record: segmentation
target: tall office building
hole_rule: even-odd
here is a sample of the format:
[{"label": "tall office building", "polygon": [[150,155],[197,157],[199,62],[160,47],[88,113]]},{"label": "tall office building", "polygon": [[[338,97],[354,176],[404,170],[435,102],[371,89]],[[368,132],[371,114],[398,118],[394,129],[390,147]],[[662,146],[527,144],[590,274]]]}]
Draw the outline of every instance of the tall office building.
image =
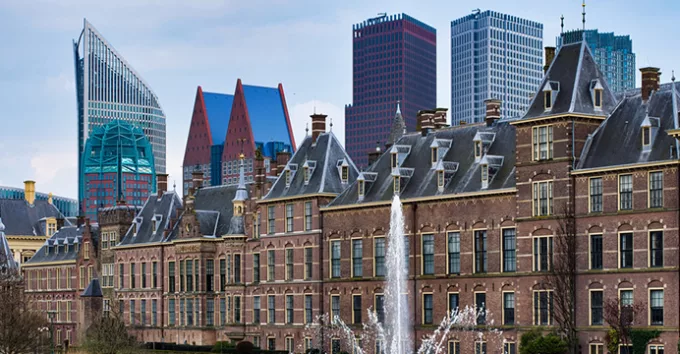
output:
[{"label": "tall office building", "polygon": [[478,11],[451,22],[451,122],[454,126],[462,121],[467,123],[482,122],[485,116],[485,100],[491,98],[501,100],[501,117],[517,117],[524,114],[543,77],[542,44],[543,24],[509,15],[488,10],[483,12]]},{"label": "tall office building", "polygon": [[[136,126],[140,127],[152,146],[155,164],[155,170],[159,173],[166,173],[166,127],[165,115],[155,94],[144,80],[98,31],[85,19],[84,27],[77,41],[73,42],[78,110],[78,145],[79,165],[81,169],[85,143],[92,133],[93,129],[105,125],[113,120],[120,120],[132,123]],[[82,178],[79,182],[79,191],[83,191],[85,187]],[[78,197],[82,204],[84,197],[81,193]]]},{"label": "tall office building", "polygon": [[357,165],[366,166],[368,161],[367,155],[370,150],[374,150],[377,142],[384,144],[388,138],[398,100],[408,130],[414,130],[416,126],[416,113],[422,109],[433,109],[436,105],[436,29],[405,14],[383,15],[353,26],[353,104],[345,106],[345,148]]},{"label": "tall office building", "polygon": [[629,35],[616,35],[612,32],[602,33],[596,30],[585,30],[585,36],[583,30],[576,30],[565,32],[556,38],[556,45],[558,49],[563,45],[580,42],[584,37],[594,56],[594,58],[600,70],[605,76],[610,88],[615,92],[622,92],[636,87],[636,59],[635,55],[632,51],[632,41]]}]

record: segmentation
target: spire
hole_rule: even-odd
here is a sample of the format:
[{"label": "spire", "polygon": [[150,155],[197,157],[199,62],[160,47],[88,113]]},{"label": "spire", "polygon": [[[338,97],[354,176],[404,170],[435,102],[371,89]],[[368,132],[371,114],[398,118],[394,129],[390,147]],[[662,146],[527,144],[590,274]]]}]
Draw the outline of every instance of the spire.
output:
[{"label": "spire", "polygon": [[396,112],[390,132],[388,140],[386,144],[388,146],[392,146],[397,141],[405,134],[406,130],[406,125],[400,109],[400,100],[397,103],[397,108]]},{"label": "spire", "polygon": [[583,32],[584,32],[583,35],[585,39],[585,32],[586,26],[585,28],[586,20],[586,13],[585,9],[586,7],[585,0],[583,0],[582,5],[582,14]]},{"label": "spire", "polygon": [[564,17],[562,14],[560,18],[561,20],[561,36],[564,32],[563,33],[564,28]]},{"label": "spire", "polygon": [[244,163],[245,156],[242,152],[239,157],[240,159],[239,182],[236,194],[233,201],[244,201],[248,199],[245,183],[245,175],[244,177],[245,172]]},{"label": "spire", "polygon": [[400,100],[398,100],[397,103],[397,109],[396,114],[401,114],[400,104]]}]

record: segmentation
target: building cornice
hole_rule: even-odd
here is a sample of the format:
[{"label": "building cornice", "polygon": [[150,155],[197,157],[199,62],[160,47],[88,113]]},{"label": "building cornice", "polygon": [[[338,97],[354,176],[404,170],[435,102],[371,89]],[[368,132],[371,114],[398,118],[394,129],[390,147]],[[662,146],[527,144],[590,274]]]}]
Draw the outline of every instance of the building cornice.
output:
[{"label": "building cornice", "polygon": [[5,237],[9,240],[22,240],[39,241],[43,242],[49,238],[50,237],[38,235],[6,235]]},{"label": "building cornice", "polygon": [[637,169],[656,168],[665,166],[669,166],[678,165],[680,162],[680,160],[668,160],[664,161],[639,163],[619,165],[615,165],[597,168],[583,169],[574,170],[570,173],[573,175],[583,175],[601,173],[614,172],[624,170]]},{"label": "building cornice", "polygon": [[76,260],[64,260],[60,261],[51,261],[43,262],[27,263],[23,263],[21,267],[23,269],[27,268],[31,268],[47,266],[61,265],[74,264],[76,263]]},{"label": "building cornice", "polygon": [[337,194],[333,193],[315,193],[311,194],[305,194],[290,196],[276,198],[256,200],[256,204],[261,204],[274,203],[283,201],[287,201],[303,199],[320,198],[326,197],[333,198],[337,197]]},{"label": "building cornice", "polygon": [[562,114],[550,115],[535,117],[534,118],[522,119],[509,122],[509,124],[517,126],[520,125],[542,121],[555,119],[562,118],[582,118],[591,119],[595,120],[602,121],[606,119],[606,115],[594,115],[571,113],[564,113]]}]

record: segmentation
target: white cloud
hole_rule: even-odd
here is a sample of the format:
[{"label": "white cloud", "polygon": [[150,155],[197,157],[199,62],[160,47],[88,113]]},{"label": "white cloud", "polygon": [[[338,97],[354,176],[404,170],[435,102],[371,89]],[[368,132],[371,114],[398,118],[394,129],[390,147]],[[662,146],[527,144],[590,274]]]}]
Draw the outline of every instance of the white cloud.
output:
[{"label": "white cloud", "polygon": [[[36,190],[43,192],[55,192],[55,194],[72,197],[77,197],[77,166],[77,155],[75,151],[67,150],[56,151],[52,149],[48,151],[39,151],[34,153],[30,161],[30,165],[32,169],[31,176],[26,176],[26,179],[31,179],[35,180],[37,185]],[[49,144],[53,147],[58,144]]]},{"label": "white cloud", "polygon": [[310,115],[315,112],[328,115],[327,122],[327,131],[330,130],[331,119],[333,124],[332,131],[344,147],[345,136],[344,108],[340,107],[328,102],[316,101],[309,101],[304,103],[296,104],[291,108],[291,122],[296,143],[301,143],[305,136],[305,129],[309,123],[310,135],[311,133],[311,120]]}]

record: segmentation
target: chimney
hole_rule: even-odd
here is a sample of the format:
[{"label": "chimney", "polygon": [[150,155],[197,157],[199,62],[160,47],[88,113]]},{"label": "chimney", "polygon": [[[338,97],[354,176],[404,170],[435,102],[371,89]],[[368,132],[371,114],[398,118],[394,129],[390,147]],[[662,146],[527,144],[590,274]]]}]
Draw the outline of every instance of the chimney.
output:
[{"label": "chimney", "polygon": [[255,195],[257,199],[261,198],[264,194],[263,189],[265,178],[266,171],[264,165],[264,159],[260,151],[261,150],[257,150],[255,154],[255,158],[253,164],[253,168],[255,176],[254,177],[254,186],[256,190]]},{"label": "chimney", "polygon": [[161,198],[162,196],[167,190],[168,184],[167,186],[168,174],[163,173],[159,173],[156,175],[157,179],[157,192],[158,198]]},{"label": "chimney", "polygon": [[428,110],[419,111],[417,116],[417,120],[419,124],[422,137],[423,136],[427,136],[434,128],[433,116],[433,112]]},{"label": "chimney", "polygon": [[25,200],[31,205],[33,205],[35,201],[35,181],[30,180],[26,180],[25,182],[24,180],[24,186]]},{"label": "chimney", "polygon": [[641,92],[643,101],[647,101],[653,92],[659,89],[659,85],[660,77],[661,73],[659,68],[651,67],[647,67],[643,68],[640,68],[642,84],[641,87]]},{"label": "chimney", "polygon": [[[280,174],[285,168],[290,158],[290,153],[285,150],[284,150],[276,152],[276,156],[277,170],[277,175],[281,175]],[[314,137],[314,132],[313,135]]]},{"label": "chimney", "polygon": [[[326,121],[327,115],[314,113],[314,114],[310,116],[312,121],[312,137],[313,143],[316,143],[318,136],[326,131]],[[278,157],[277,160],[278,163]]]},{"label": "chimney", "polygon": [[488,99],[484,101],[486,106],[486,111],[485,120],[487,126],[491,126],[500,119],[500,111],[501,101],[496,99]]},{"label": "chimney", "polygon": [[368,153],[368,165],[370,166],[379,158],[382,153],[382,150],[380,146],[380,142],[378,141],[376,145],[376,148]]},{"label": "chimney", "polygon": [[85,216],[81,215],[77,217],[76,226],[79,227],[83,226],[85,223]]},{"label": "chimney", "polygon": [[434,112],[433,123],[434,121],[434,130],[438,130],[442,128],[447,127],[447,113],[448,109],[444,108],[437,108]]},{"label": "chimney", "polygon": [[556,48],[554,47],[545,47],[545,58],[544,73],[546,73],[547,72],[555,57]]},{"label": "chimney", "polygon": [[189,195],[193,195],[202,187],[203,179],[203,172],[197,168],[192,172],[192,185],[189,191]]}]

